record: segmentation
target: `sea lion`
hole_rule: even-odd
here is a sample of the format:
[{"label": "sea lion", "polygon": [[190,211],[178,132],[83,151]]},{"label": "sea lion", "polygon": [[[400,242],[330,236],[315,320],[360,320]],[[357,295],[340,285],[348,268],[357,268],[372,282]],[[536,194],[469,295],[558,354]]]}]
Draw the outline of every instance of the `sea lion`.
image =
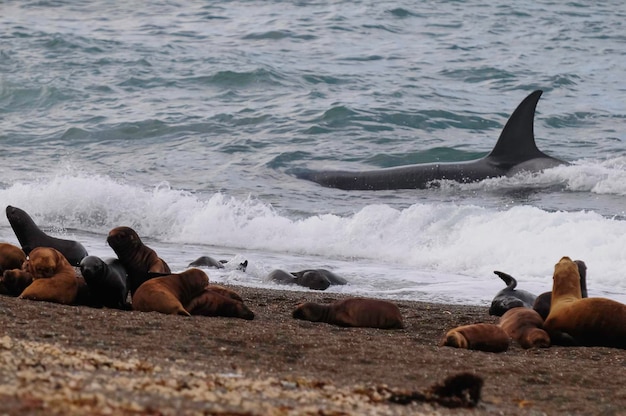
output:
[{"label": "sea lion", "polygon": [[506,283],[507,287],[499,291],[493,299],[489,311],[489,315],[501,316],[508,310],[517,307],[524,307],[531,308],[536,298],[536,296],[531,293],[524,290],[519,290],[515,289],[517,285],[516,279],[505,273],[498,271],[493,271],[497,275]]},{"label": "sea lion", "polygon": [[30,252],[29,257],[24,266],[24,270],[32,275],[34,281],[27,287],[26,287],[19,297],[25,299],[54,302],[68,305],[73,303],[77,295],[78,287],[78,278],[75,270],[62,253],[53,248],[45,247],[37,247]]},{"label": "sea lion", "polygon": [[564,333],[571,337],[577,345],[590,346],[602,346],[626,349],[626,305],[608,298],[582,298],[579,272],[577,264],[568,257],[564,257],[555,265],[550,313],[544,323],[544,329],[553,337]]},{"label": "sea lion", "polygon": [[448,346],[458,348],[484,351],[487,352],[504,352],[509,348],[510,340],[509,336],[499,325],[484,323],[473,324],[461,326],[448,331],[441,341],[439,346]]},{"label": "sea lion", "polygon": [[190,316],[190,314],[183,305],[187,305],[194,298],[202,294],[209,282],[209,279],[205,272],[196,268],[191,268],[179,274],[173,274],[149,279],[140,286],[132,297],[132,309],[138,311],[149,312],[154,311],[166,314],[173,314]]},{"label": "sea lion", "polygon": [[81,273],[89,289],[90,296],[89,296],[92,306],[127,310],[131,308],[127,300],[129,292],[126,270],[119,259],[113,258],[102,259],[96,256],[87,256],[81,261],[80,266]]},{"label": "sea lion", "polygon": [[26,255],[22,249],[12,244],[6,243],[0,243],[0,276],[6,270],[20,269],[25,261],[26,259]]},{"label": "sea lion", "polygon": [[127,273],[130,292],[132,296],[140,285],[149,279],[160,276],[168,275],[172,272],[166,262],[158,256],[156,252],[144,244],[136,232],[130,227],[121,226],[115,228],[110,231],[107,238],[107,242],[116,254],[125,269]]},{"label": "sea lion", "polygon": [[[223,287],[215,285],[209,285],[202,293],[192,299],[185,305],[185,309],[192,315],[233,317],[249,320],[254,319],[254,314],[243,302],[231,296],[230,290],[222,291]],[[240,300],[241,298],[237,295]]]},{"label": "sea lion", "polygon": [[[225,264],[231,263],[226,260],[217,260],[209,256],[201,256],[189,264],[187,267],[211,267],[219,269],[225,268]],[[239,263],[236,267],[236,269],[245,272],[248,265],[248,261],[244,260],[243,262]]]},{"label": "sea lion", "polygon": [[292,314],[293,318],[315,322],[323,322],[335,325],[347,327],[367,327],[385,329],[400,329],[404,327],[401,314],[397,306],[393,303],[383,300],[364,298],[349,298],[336,301],[330,304],[326,305],[308,302],[297,305]]},{"label": "sea lion", "polygon": [[[549,292],[545,292],[539,295],[532,306],[534,310],[538,312],[541,317],[545,320],[549,314],[551,302],[552,293],[550,290]],[[586,281],[586,274],[587,268],[585,263],[581,260],[576,260],[574,261],[577,265],[578,269],[580,278],[581,294],[582,298],[587,298],[588,296]]]},{"label": "sea lion", "polygon": [[266,279],[283,284],[295,284],[315,290],[324,290],[333,284],[347,284],[346,280],[327,270],[323,269],[310,269],[289,273],[283,270],[277,269],[269,273]]},{"label": "sea lion", "polygon": [[521,347],[525,349],[534,348],[545,348],[550,347],[551,341],[547,332],[542,329],[544,320],[541,317],[535,310],[525,307],[518,307],[507,310],[502,316],[499,321],[499,326],[514,340],[519,343]]},{"label": "sea lion", "polygon": [[2,276],[0,276],[0,294],[16,297],[20,295],[24,290],[27,287],[32,283],[33,279],[31,274],[20,269],[13,269],[11,270],[5,270]]},{"label": "sea lion", "polygon": [[35,247],[49,247],[54,248],[63,254],[71,265],[78,266],[80,262],[88,253],[82,244],[76,241],[56,238],[46,234],[37,226],[29,215],[21,209],[9,205],[6,209],[6,215],[13,230],[26,255],[28,255]]},{"label": "sea lion", "polygon": [[324,277],[328,281],[330,285],[345,285],[348,283],[346,279],[326,269],[307,269],[296,272],[290,273],[298,278],[305,280],[311,279],[310,274],[318,274]]}]

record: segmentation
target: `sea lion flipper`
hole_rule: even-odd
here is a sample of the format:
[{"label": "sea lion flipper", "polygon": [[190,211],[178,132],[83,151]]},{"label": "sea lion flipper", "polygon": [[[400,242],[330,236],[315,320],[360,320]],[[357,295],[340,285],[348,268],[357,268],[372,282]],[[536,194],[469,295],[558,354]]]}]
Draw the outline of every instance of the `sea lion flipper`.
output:
[{"label": "sea lion flipper", "polygon": [[516,279],[510,275],[506,273],[499,271],[494,271],[494,274],[498,275],[505,283],[509,289],[513,289],[516,287],[517,283]]}]

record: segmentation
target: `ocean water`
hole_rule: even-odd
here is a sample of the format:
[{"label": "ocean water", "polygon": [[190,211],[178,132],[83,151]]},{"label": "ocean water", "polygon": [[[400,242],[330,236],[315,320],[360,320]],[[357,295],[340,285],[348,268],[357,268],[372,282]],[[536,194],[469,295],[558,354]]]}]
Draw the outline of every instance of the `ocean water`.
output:
[{"label": "ocean water", "polygon": [[[351,282],[328,291],[375,297],[484,305],[505,285],[491,272],[502,269],[518,278],[519,287],[538,294],[550,289],[553,266],[563,254],[587,262],[589,294],[626,302],[626,5],[620,1],[589,2],[444,0],[440,1],[159,1],[146,4],[132,1],[80,2],[69,1],[7,1],[0,3],[0,205],[24,208],[48,234],[80,240],[92,255],[113,256],[104,239],[111,227],[132,226],[176,271],[201,255],[250,263],[248,270],[207,270],[212,281],[259,287],[284,288],[264,279],[272,269],[330,268]],[[297,168],[360,170],[436,161],[460,161],[482,157],[492,149],[508,116],[528,93],[543,89],[535,120],[536,143],[542,151],[571,163],[541,172],[466,184],[447,183],[425,190],[347,191],[325,188],[290,175]],[[6,219],[0,221],[0,241],[18,242]]]}]

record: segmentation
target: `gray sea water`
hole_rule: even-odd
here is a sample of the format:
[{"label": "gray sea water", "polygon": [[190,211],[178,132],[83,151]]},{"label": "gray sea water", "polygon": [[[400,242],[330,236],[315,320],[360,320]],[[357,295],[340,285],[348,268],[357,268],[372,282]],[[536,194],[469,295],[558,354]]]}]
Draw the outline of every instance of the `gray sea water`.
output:
[{"label": "gray sea water", "polygon": [[[114,0],[105,2],[45,1],[8,1],[0,2],[0,206],[15,205],[27,211],[50,234],[80,240],[92,255],[112,256],[104,236],[116,225],[130,225],[177,270],[200,255],[249,260],[248,272],[208,270],[212,280],[261,287],[279,287],[264,278],[273,269],[331,268],[351,282],[332,291],[387,298],[486,304],[503,284],[491,271],[503,270],[517,277],[520,288],[539,293],[550,289],[553,266],[563,254],[587,261],[590,294],[626,301],[626,47],[626,5],[620,1],[587,2],[519,1],[327,1],[305,2],[261,1],[210,2],[185,0],[144,3]],[[571,163],[545,172],[462,185],[450,183],[426,190],[348,191],[327,188],[295,178],[289,171],[299,168],[360,170],[436,161],[460,161],[481,157],[492,149],[508,116],[528,93],[543,89],[535,120],[536,143],[542,151]],[[7,220],[0,221],[0,240],[18,243]]]}]

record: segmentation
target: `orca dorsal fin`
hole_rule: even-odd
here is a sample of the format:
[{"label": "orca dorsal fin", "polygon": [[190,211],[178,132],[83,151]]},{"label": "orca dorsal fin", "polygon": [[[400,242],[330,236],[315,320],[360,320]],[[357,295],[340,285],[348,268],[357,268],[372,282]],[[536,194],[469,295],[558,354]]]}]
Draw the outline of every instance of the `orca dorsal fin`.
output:
[{"label": "orca dorsal fin", "polygon": [[540,156],[546,156],[537,147],[535,143],[534,132],[534,117],[537,104],[543,91],[537,90],[530,94],[522,101],[511,115],[501,133],[496,145],[487,157],[497,159],[502,162],[515,163]]}]

